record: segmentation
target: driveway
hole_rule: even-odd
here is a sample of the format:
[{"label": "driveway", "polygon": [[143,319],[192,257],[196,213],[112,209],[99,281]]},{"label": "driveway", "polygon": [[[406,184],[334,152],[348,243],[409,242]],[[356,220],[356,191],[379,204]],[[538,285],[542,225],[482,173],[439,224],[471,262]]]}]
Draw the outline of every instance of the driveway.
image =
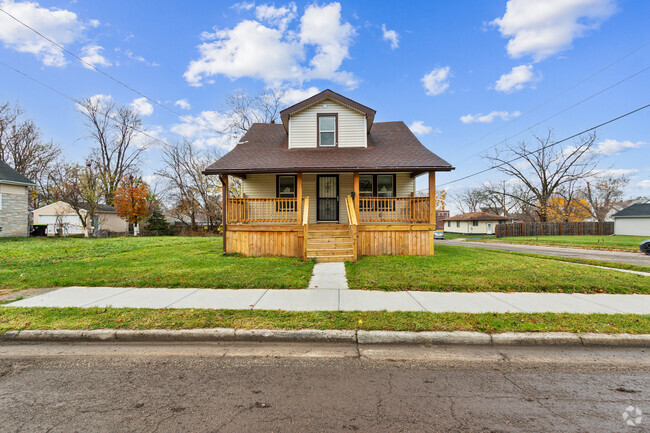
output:
[{"label": "driveway", "polygon": [[467,241],[456,239],[454,240],[437,240],[436,243],[442,245],[461,246],[494,250],[536,254],[560,257],[565,257],[616,262],[637,265],[650,266],[650,257],[641,253],[622,252],[573,248],[555,247],[512,244]]}]

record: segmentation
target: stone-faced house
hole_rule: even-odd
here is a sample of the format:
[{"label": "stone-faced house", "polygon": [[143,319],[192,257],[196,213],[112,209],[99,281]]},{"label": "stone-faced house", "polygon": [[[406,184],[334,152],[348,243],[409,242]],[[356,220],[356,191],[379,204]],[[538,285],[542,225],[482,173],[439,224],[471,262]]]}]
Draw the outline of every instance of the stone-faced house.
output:
[{"label": "stone-faced house", "polygon": [[375,122],[375,110],[332,91],[326,90],[280,112],[281,124],[253,124],[234,149],[204,170],[205,175],[219,175],[227,192],[230,176],[241,179],[241,197],[227,197],[223,205],[224,248],[226,252],[257,256],[270,255],[315,258],[319,261],[356,260],[358,255],[433,255],[433,234],[436,222],[436,210],[429,197],[416,196],[415,180],[419,175],[428,174],[430,196],[435,194],[435,172],[453,170],[453,166],[424,147],[403,122]]},{"label": "stone-faced house", "polygon": [[25,237],[29,235],[29,218],[28,195],[28,188],[36,185],[31,181],[4,162],[0,160],[0,237]]}]

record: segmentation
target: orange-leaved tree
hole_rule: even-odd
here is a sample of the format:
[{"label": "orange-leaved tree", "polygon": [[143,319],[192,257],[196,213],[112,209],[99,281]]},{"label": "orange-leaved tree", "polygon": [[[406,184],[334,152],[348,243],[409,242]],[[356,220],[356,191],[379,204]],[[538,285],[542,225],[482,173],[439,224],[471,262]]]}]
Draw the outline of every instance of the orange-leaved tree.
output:
[{"label": "orange-leaved tree", "polygon": [[116,211],[119,217],[130,223],[136,224],[148,216],[148,204],[147,200],[148,192],[148,186],[139,178],[134,178],[133,176],[123,177],[116,190],[113,203]]},{"label": "orange-leaved tree", "polygon": [[588,203],[583,199],[575,199],[567,200],[562,197],[554,196],[549,201],[547,209],[547,221],[552,222],[579,222],[583,221],[591,216],[589,210]]}]

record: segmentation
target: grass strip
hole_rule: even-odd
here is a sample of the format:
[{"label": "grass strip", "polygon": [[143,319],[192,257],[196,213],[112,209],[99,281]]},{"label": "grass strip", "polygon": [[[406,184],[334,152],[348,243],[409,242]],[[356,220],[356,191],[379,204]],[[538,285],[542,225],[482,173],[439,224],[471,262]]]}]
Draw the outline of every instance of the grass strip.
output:
[{"label": "grass strip", "polygon": [[512,331],[521,332],[565,332],[628,333],[637,334],[650,333],[650,315],[614,314],[500,313],[471,314],[467,313],[383,312],[295,312],[266,310],[156,309],[70,308],[39,308],[0,307],[0,333],[12,330],[41,329],[91,330],[96,329],[195,329],[220,327],[242,329],[278,329],[289,330],[312,329],[417,331],[475,331],[491,333]]}]

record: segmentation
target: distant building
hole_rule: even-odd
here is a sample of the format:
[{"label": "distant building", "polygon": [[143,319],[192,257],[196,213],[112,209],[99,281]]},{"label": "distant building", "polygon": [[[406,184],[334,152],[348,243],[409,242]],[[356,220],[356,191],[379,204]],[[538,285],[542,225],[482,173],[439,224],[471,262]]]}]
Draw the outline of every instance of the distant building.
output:
[{"label": "distant building", "polygon": [[500,223],[510,222],[513,218],[493,214],[485,212],[472,212],[454,216],[449,218],[444,218],[444,231],[449,233],[472,234],[486,234],[490,235],[495,233],[495,226]]},{"label": "distant building", "polygon": [[0,237],[25,237],[29,235],[29,219],[28,196],[28,188],[36,185],[31,181],[4,162],[0,160]]},{"label": "distant building", "polygon": [[650,203],[637,203],[629,206],[614,214],[614,235],[625,235],[650,236]]},{"label": "distant building", "polygon": [[436,213],[436,230],[444,230],[444,219],[449,218],[450,214],[450,211],[446,210],[437,210]]},{"label": "distant building", "polygon": [[[33,211],[33,221],[34,225],[47,225],[47,235],[52,236],[59,234],[63,236],[83,234],[83,228],[81,220],[79,216],[71,205],[63,201],[59,201],[40,208]],[[124,233],[128,231],[128,226],[127,222],[119,217],[115,211],[114,207],[106,205],[99,205],[95,215],[96,222],[88,221],[90,235],[94,226],[98,226],[100,230],[118,233]],[[85,218],[86,210],[82,209],[81,213]]]}]

